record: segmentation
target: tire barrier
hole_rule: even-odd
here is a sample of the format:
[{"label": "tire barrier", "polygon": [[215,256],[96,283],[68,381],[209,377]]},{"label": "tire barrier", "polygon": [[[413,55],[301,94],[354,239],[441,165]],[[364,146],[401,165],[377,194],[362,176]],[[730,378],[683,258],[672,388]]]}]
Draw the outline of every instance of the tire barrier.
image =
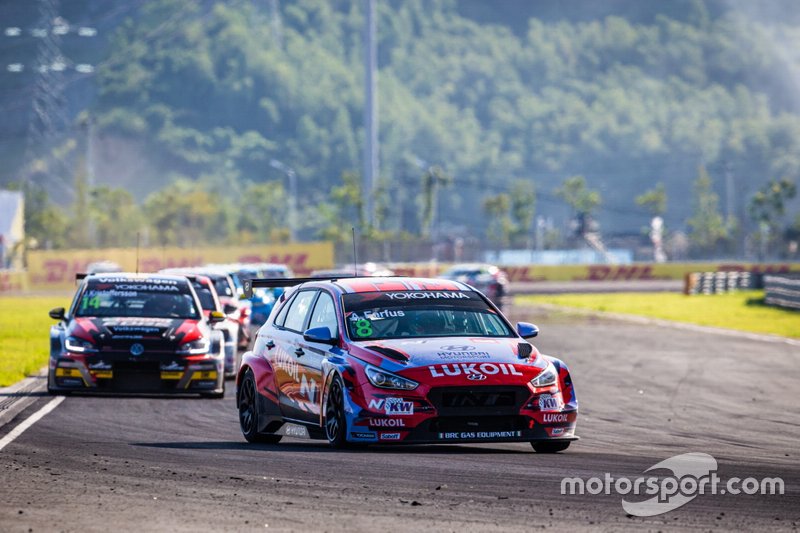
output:
[{"label": "tire barrier", "polygon": [[793,309],[800,310],[800,275],[764,275],[765,303],[771,305]]},{"label": "tire barrier", "polygon": [[689,295],[705,294],[705,295],[725,293],[740,290],[751,290],[762,289],[764,286],[764,275],[759,273],[754,273],[743,271],[729,271],[727,272],[700,272],[688,273],[685,275],[684,294]]}]

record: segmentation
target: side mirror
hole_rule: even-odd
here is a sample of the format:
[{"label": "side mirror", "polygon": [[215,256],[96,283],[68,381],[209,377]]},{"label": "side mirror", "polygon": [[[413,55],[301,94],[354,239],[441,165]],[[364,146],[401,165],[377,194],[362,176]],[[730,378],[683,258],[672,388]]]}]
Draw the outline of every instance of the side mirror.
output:
[{"label": "side mirror", "polygon": [[237,306],[230,304],[225,304],[223,308],[224,314],[229,315],[234,313],[239,309]]},{"label": "side mirror", "polygon": [[212,324],[214,323],[218,323],[224,321],[226,317],[225,316],[222,312],[218,311],[211,311],[208,318],[208,322]]},{"label": "side mirror", "polygon": [[305,341],[327,344],[334,345],[338,343],[338,339],[334,338],[329,328],[324,326],[307,329],[303,335]]},{"label": "side mirror", "polygon": [[535,325],[530,323],[522,322],[517,322],[517,331],[521,338],[527,339],[536,337],[539,333],[539,328]]},{"label": "side mirror", "polygon": [[65,318],[65,310],[62,306],[57,308],[52,309],[49,311],[49,315],[52,319],[59,320],[64,320]]}]

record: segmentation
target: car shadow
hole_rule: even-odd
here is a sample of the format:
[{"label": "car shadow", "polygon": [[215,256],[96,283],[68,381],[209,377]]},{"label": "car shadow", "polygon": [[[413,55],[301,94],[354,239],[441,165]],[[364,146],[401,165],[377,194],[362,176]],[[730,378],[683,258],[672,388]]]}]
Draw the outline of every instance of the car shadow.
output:
[{"label": "car shadow", "polygon": [[289,442],[278,444],[256,444],[243,442],[223,441],[206,441],[204,442],[147,442],[129,443],[133,446],[164,449],[209,450],[261,450],[273,453],[294,453],[298,452],[350,454],[369,453],[442,455],[459,454],[485,454],[489,455],[506,454],[531,454],[535,453],[532,448],[528,450],[520,449],[478,447],[470,444],[456,445],[429,444],[389,445],[361,445],[355,448],[341,449],[330,448],[325,441]]}]

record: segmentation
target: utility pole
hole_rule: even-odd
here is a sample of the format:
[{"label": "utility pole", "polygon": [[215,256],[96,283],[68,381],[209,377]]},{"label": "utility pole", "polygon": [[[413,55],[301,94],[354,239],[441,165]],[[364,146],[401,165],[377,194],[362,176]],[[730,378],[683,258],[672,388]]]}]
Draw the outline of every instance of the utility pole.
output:
[{"label": "utility pole", "polygon": [[374,188],[379,166],[379,146],[377,116],[377,61],[375,0],[364,0],[365,10],[364,45],[365,93],[364,121],[365,125],[365,135],[363,165],[364,170],[362,194],[365,196],[366,218],[368,224],[372,225],[374,221]]},{"label": "utility pole", "polygon": [[[45,177],[43,185],[58,184],[74,194],[74,191],[66,179],[64,162],[53,156],[50,152],[61,131],[65,128],[67,122],[63,98],[63,71],[66,65],[60,50],[60,43],[65,23],[58,15],[58,0],[39,0],[39,27],[32,33],[41,39],[38,45],[36,61],[36,79],[33,93],[32,114],[29,124],[28,139],[26,150],[26,162],[31,166],[37,158],[45,161],[44,169]],[[34,169],[29,167],[23,178],[26,187]]]},{"label": "utility pole", "polygon": [[[92,197],[95,184],[94,149],[94,125],[92,116],[89,114],[86,119],[84,126],[86,131],[85,146],[86,187],[88,192],[90,201]],[[87,232],[90,242],[95,243],[96,239],[96,228],[92,217],[87,217]]]},{"label": "utility pole", "polygon": [[[34,174],[39,172],[43,177],[41,185],[46,188],[56,185],[74,196],[74,191],[65,162],[53,154],[53,149],[67,128],[69,122],[63,93],[64,83],[64,72],[73,69],[80,74],[88,74],[94,71],[94,66],[87,64],[75,64],[64,58],[61,52],[61,37],[73,32],[80,37],[94,37],[98,32],[94,27],[71,27],[66,20],[59,16],[59,0],[36,0],[38,4],[39,19],[36,27],[28,30],[30,35],[38,40],[36,58],[33,68],[34,76],[31,117],[29,122],[25,158],[27,168],[23,174],[23,187],[27,189]],[[3,35],[9,38],[21,38],[25,32],[20,27],[11,26],[4,28]],[[6,64],[6,72],[14,74],[26,72],[27,65],[21,62]],[[43,163],[40,168],[36,168],[37,160]]]}]

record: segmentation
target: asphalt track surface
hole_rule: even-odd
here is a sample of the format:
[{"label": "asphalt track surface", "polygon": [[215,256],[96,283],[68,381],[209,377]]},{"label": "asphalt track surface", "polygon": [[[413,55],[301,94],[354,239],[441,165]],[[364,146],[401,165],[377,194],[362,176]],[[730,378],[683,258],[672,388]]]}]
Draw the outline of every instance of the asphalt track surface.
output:
[{"label": "asphalt track surface", "polygon": [[[582,410],[577,430],[582,439],[563,454],[537,455],[528,444],[454,445],[370,448],[352,451],[331,451],[324,442],[285,438],[279,445],[247,445],[240,436],[232,393],[222,400],[127,397],[69,397],[0,451],[0,531],[214,531],[218,530],[379,531],[612,530],[797,530],[800,520],[800,350],[797,346],[587,317],[575,317],[529,308],[513,310],[512,317],[537,322],[543,330],[537,344],[544,352],[562,356],[570,364]],[[688,452],[705,452],[717,458],[720,477],[781,477],[785,483],[785,495],[700,495],[675,511],[649,518],[627,516],[619,495],[561,495],[563,476],[602,477],[605,473],[634,479],[659,461]],[[0,430],[0,439],[51,399],[45,396]]]}]

